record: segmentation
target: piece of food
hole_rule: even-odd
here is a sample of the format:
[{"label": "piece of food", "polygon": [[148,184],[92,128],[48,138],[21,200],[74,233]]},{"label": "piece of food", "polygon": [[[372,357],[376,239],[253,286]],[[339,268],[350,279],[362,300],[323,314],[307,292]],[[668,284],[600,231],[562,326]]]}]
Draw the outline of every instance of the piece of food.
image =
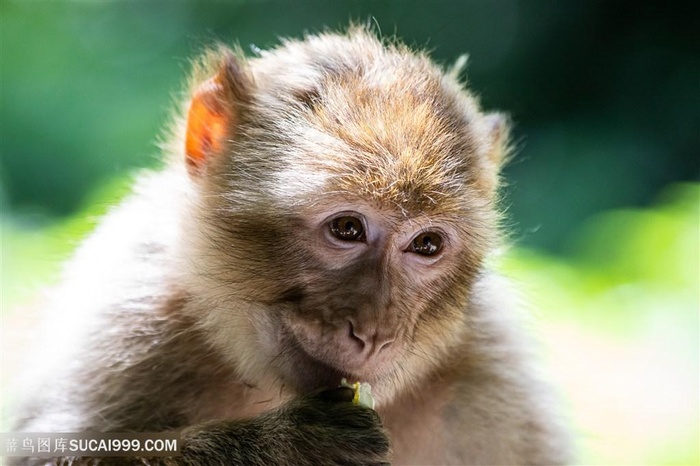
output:
[{"label": "piece of food", "polygon": [[356,383],[351,384],[344,378],[342,378],[340,386],[345,387],[352,388],[354,391],[353,404],[363,406],[374,410],[375,402],[372,395],[370,383],[354,382]]}]

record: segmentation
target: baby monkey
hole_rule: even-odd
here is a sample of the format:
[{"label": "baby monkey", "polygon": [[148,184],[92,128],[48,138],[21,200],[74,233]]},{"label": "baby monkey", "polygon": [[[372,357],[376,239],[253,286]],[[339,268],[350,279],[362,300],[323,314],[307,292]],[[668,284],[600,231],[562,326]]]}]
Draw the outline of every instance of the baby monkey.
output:
[{"label": "baby monkey", "polygon": [[[487,260],[499,242],[497,199],[499,169],[507,152],[508,128],[503,115],[485,113],[457,78],[458,70],[445,72],[425,55],[395,41],[380,40],[362,26],[343,34],[324,33],[286,42],[251,59],[224,47],[207,52],[194,67],[190,92],[164,149],[168,163],[163,171],[142,176],[132,196],[110,214],[78,251],[54,297],[52,315],[75,326],[64,331],[55,326],[42,345],[48,350],[30,381],[13,430],[31,432],[150,432],[182,429],[181,457],[107,459],[111,463],[211,465],[424,464],[564,464],[569,458],[567,435],[557,420],[548,388],[532,373],[527,340],[520,333],[506,283],[487,269]],[[371,383],[377,410],[353,405],[351,388],[337,388],[342,379]],[[56,463],[97,464],[96,458],[55,458]],[[20,464],[44,464],[46,459],[22,459]]]}]

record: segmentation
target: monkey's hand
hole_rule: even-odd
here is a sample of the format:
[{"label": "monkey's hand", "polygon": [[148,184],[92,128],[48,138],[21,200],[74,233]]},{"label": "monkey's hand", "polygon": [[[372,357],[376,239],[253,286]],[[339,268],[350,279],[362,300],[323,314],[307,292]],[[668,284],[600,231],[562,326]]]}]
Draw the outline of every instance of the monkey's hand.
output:
[{"label": "monkey's hand", "polygon": [[320,464],[365,465],[388,464],[390,459],[389,442],[378,415],[374,410],[351,403],[355,392],[351,388],[341,387],[314,396],[299,398],[279,409],[248,421],[228,421],[204,424],[187,430],[183,433],[182,456],[180,460],[187,465],[222,464],[271,465],[316,465]]}]

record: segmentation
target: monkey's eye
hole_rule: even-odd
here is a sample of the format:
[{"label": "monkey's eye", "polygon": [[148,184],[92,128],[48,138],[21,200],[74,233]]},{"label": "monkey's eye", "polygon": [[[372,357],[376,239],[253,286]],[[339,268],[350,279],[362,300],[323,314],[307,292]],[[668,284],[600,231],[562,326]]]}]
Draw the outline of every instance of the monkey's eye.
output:
[{"label": "monkey's eye", "polygon": [[442,249],[442,238],[438,233],[427,231],[419,234],[414,238],[407,251],[422,255],[429,256],[437,254]]},{"label": "monkey's eye", "polygon": [[344,241],[364,241],[365,238],[364,229],[362,222],[359,218],[351,216],[342,216],[335,219],[330,222],[330,232],[337,238]]}]

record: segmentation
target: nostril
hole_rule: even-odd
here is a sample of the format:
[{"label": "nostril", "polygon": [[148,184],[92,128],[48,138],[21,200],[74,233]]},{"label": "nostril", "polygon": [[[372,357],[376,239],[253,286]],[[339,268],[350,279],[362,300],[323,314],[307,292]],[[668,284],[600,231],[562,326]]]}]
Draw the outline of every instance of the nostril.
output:
[{"label": "nostril", "polygon": [[393,338],[389,340],[384,342],[380,342],[378,352],[380,352],[386,349],[393,343],[394,339]]},{"label": "nostril", "polygon": [[350,321],[348,322],[349,326],[349,336],[350,340],[354,342],[358,345],[361,350],[365,347],[366,343],[362,337],[358,336],[355,332],[355,327],[354,327],[352,322]]}]

